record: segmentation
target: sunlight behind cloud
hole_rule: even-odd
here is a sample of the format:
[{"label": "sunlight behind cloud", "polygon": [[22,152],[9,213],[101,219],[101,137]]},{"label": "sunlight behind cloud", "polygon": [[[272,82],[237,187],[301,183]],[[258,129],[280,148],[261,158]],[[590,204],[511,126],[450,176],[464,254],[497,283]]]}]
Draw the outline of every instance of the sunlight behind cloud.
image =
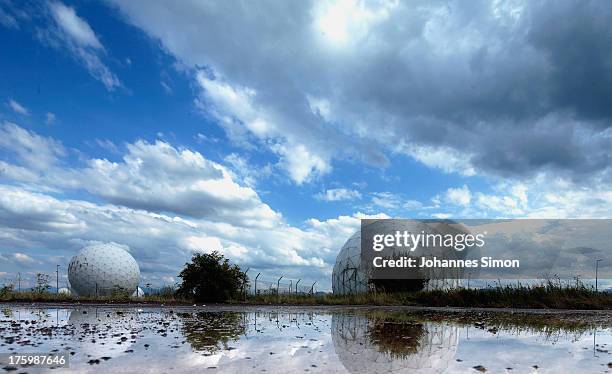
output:
[{"label": "sunlight behind cloud", "polygon": [[367,34],[371,25],[384,20],[389,17],[389,10],[397,5],[397,2],[392,1],[388,2],[384,1],[376,4],[375,6],[369,7],[363,1],[353,0],[341,0],[330,2],[322,2],[314,9],[314,22],[315,30],[320,33],[323,39],[332,45],[337,46],[345,45],[358,40]]}]

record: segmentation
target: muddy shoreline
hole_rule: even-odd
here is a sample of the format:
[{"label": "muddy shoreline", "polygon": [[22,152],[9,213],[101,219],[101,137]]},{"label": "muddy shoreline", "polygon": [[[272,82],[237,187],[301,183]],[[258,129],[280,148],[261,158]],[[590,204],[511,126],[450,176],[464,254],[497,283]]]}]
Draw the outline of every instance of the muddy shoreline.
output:
[{"label": "muddy shoreline", "polygon": [[0,302],[0,309],[4,307],[51,308],[64,308],[73,309],[94,307],[113,309],[120,309],[125,308],[129,309],[156,310],[169,310],[185,312],[224,312],[228,311],[241,312],[316,312],[320,313],[337,312],[390,312],[424,314],[429,314],[443,316],[488,316],[503,315],[507,317],[512,316],[534,316],[549,317],[568,321],[603,323],[612,324],[612,310],[583,310],[561,309],[532,309],[510,308],[472,308],[450,307],[400,306],[341,305],[311,305],[263,304],[259,305],[249,304],[194,304],[190,305],[182,304],[147,303],[104,303],[86,302],[82,303],[68,302]]}]

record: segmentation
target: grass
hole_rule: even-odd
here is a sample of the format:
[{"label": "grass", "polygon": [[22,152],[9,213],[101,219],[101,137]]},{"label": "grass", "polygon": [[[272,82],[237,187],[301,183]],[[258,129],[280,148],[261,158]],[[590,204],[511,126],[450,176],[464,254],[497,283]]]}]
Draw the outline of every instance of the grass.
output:
[{"label": "grass", "polygon": [[108,304],[138,303],[165,304],[191,304],[194,302],[179,297],[173,294],[163,294],[147,295],[143,297],[135,298],[125,294],[117,294],[109,296],[86,296],[77,297],[70,295],[45,292],[16,292],[12,291],[4,292],[0,291],[0,302],[37,302],[78,303],[110,303]]},{"label": "grass", "polygon": [[539,285],[515,285],[497,286],[478,289],[454,288],[456,289],[393,293],[379,292],[345,295],[326,294],[321,296],[305,295],[268,294],[248,297],[246,301],[235,301],[244,303],[259,304],[325,305],[398,305],[444,307],[454,307],[549,309],[571,309],[612,310],[612,294],[599,292],[583,285],[564,285],[550,281]]},{"label": "grass", "polygon": [[596,327],[609,327],[610,323],[606,316],[600,316],[593,315],[586,317],[580,313],[568,314],[541,314],[526,312],[479,312],[463,313],[432,311],[412,311],[408,313],[398,311],[376,310],[364,312],[356,312],[370,319],[379,320],[390,320],[397,323],[450,322],[463,326],[474,326],[478,328],[493,331],[498,330],[522,332],[523,331],[543,333],[563,331],[568,332],[583,332]]},{"label": "grass", "polygon": [[[346,295],[325,294],[321,295],[269,294],[250,296],[245,300],[233,300],[229,303],[240,304],[299,305],[361,305],[384,306],[416,306],[439,307],[543,309],[612,310],[612,293],[595,292],[592,287],[587,287],[581,284],[570,285],[549,281],[538,285],[500,285],[479,289],[471,289],[461,288],[412,292],[375,292]],[[2,288],[0,292],[0,302],[69,302],[92,303],[139,303],[189,305],[195,301],[182,298],[170,292],[138,298],[133,298],[126,294],[119,294],[111,296],[85,297],[75,297],[70,295],[41,292],[15,292],[11,289]]]}]

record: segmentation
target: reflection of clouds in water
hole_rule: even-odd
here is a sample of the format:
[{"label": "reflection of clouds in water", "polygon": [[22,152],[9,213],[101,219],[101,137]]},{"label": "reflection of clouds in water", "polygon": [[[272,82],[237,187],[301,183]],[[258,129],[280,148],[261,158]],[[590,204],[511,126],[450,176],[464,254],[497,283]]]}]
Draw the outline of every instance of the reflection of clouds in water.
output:
[{"label": "reflection of clouds in water", "polygon": [[[352,373],[380,373],[384,372],[437,373],[444,372],[453,361],[458,343],[458,327],[437,323],[426,322],[421,324],[413,324],[413,332],[419,335],[418,342],[411,337],[400,334],[394,337],[389,335],[382,344],[378,337],[384,332],[379,331],[381,321],[361,316],[345,314],[334,314],[332,318],[332,339],[336,353],[347,370]],[[398,339],[397,347],[390,347],[388,343],[394,338]],[[402,347],[402,341],[412,345],[412,347]],[[373,338],[372,331],[377,331]]]},{"label": "reflection of clouds in water", "polygon": [[[305,313],[270,313],[266,312],[244,313],[230,313],[177,314],[181,319],[181,331],[187,339],[191,346],[198,354],[179,352],[174,360],[173,370],[179,372],[192,372],[208,367],[217,367],[217,372],[230,373],[247,373],[264,371],[274,373],[281,372],[285,373],[302,372],[306,369],[317,372],[343,372],[343,368],[334,355],[330,334],[330,316]],[[212,330],[216,330],[213,334],[216,338],[208,335]]]},{"label": "reflection of clouds in water", "polygon": [[[610,355],[609,353],[594,352],[592,331],[581,333],[573,333],[561,330],[558,337],[552,338],[546,334],[529,331],[501,331],[494,335],[486,331],[471,328],[469,334],[469,341],[466,337],[465,327],[461,334],[461,343],[458,348],[456,357],[464,360],[446,373],[466,373],[472,366],[482,364],[491,373],[506,372],[506,368],[511,367],[515,373],[588,373],[605,372]],[[603,348],[607,350],[612,346],[612,335],[609,330],[599,330],[596,341],[597,348]],[[532,365],[537,365],[539,369],[535,370]]]},{"label": "reflection of clouds in water", "polygon": [[[75,334],[75,339],[82,339],[79,344],[79,352],[96,358],[103,357],[109,357],[114,358],[124,354],[124,351],[132,345],[131,340],[132,331],[137,334],[134,329],[139,327],[138,314],[132,312],[128,313],[118,310],[106,310],[94,308],[89,308],[81,310],[78,309],[70,311],[67,323],[76,327]],[[122,337],[128,338],[122,341]],[[122,344],[117,344],[120,340]]]},{"label": "reflection of clouds in water", "polygon": [[[424,322],[414,317],[402,324],[404,314],[376,311],[351,316],[349,311],[296,312],[292,313],[240,311],[221,312],[210,310],[197,317],[198,310],[185,309],[172,313],[169,308],[147,308],[145,312],[130,308],[97,308],[87,306],[76,309],[41,309],[8,307],[9,318],[0,319],[0,334],[6,332],[0,352],[13,348],[23,351],[49,352],[54,349],[67,350],[77,353],[70,357],[70,369],[57,369],[53,372],[130,373],[138,372],[189,373],[205,371],[209,367],[217,367],[213,372],[236,373],[266,372],[271,373],[316,372],[361,373],[400,372],[413,373],[459,373],[474,372],[473,367],[482,364],[490,373],[505,372],[505,367],[514,367],[513,372],[534,372],[533,365],[538,365],[540,373],[592,373],[606,370],[610,355],[604,352],[595,352],[599,357],[594,357],[592,330],[577,333],[560,329],[558,336],[528,328],[499,329],[495,334],[485,329],[458,325],[454,322]],[[224,343],[220,340],[216,350],[211,351],[209,341],[205,340],[201,351],[190,344],[185,333],[185,320],[203,319],[191,326],[204,335],[214,328],[222,335],[240,330],[245,325],[245,331]],[[598,331],[597,340],[598,348],[609,350],[612,345],[611,330]],[[134,352],[123,354],[134,334],[136,342],[128,347]],[[18,346],[20,337],[29,340],[29,346]],[[22,322],[18,334],[13,331],[15,321]],[[89,365],[90,359],[101,359],[99,364]],[[121,336],[129,338],[118,346]],[[113,359],[103,361],[104,355]]]}]

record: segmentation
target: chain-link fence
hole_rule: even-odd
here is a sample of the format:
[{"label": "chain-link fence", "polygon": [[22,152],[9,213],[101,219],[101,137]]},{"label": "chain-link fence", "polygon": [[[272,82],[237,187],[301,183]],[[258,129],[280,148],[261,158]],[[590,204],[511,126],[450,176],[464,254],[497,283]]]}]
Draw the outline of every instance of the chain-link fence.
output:
[{"label": "chain-link fence", "polygon": [[247,274],[249,279],[248,287],[245,291],[246,294],[253,295],[280,294],[295,294],[300,295],[316,293],[316,282],[312,283],[301,279],[288,279],[283,276],[279,276],[275,278],[260,273],[255,274]]},{"label": "chain-link fence", "polygon": [[[35,274],[15,273],[17,274],[8,274],[0,278],[0,292],[9,293],[21,293],[38,292],[46,293],[75,294],[75,292],[65,278],[56,278],[56,274],[49,275],[41,273]],[[174,295],[177,285],[154,286],[149,283],[142,283],[132,289],[127,289],[115,287],[106,287],[96,284],[91,285],[91,289],[81,296],[115,296],[124,295],[136,297],[141,297],[147,295]]]},{"label": "chain-link fence", "polygon": [[[290,279],[284,276],[280,276],[272,275],[251,271],[247,273],[249,281],[247,286],[242,292],[246,295],[287,294],[293,294],[300,295],[313,294],[317,292],[317,283],[310,280],[298,279]],[[129,294],[130,296],[157,295],[167,295],[174,294],[178,287],[178,284],[160,286],[149,283],[142,283],[132,290],[128,290],[115,288],[108,288],[97,285],[92,286],[88,296],[108,296],[120,294]],[[35,291],[38,287],[36,275],[28,274],[17,274],[13,276],[6,276],[0,279],[0,288],[5,287],[11,287],[13,292],[30,292]],[[47,279],[47,283],[44,292],[55,293],[70,293],[74,292],[64,277],[57,281],[56,274],[51,274]]]}]

